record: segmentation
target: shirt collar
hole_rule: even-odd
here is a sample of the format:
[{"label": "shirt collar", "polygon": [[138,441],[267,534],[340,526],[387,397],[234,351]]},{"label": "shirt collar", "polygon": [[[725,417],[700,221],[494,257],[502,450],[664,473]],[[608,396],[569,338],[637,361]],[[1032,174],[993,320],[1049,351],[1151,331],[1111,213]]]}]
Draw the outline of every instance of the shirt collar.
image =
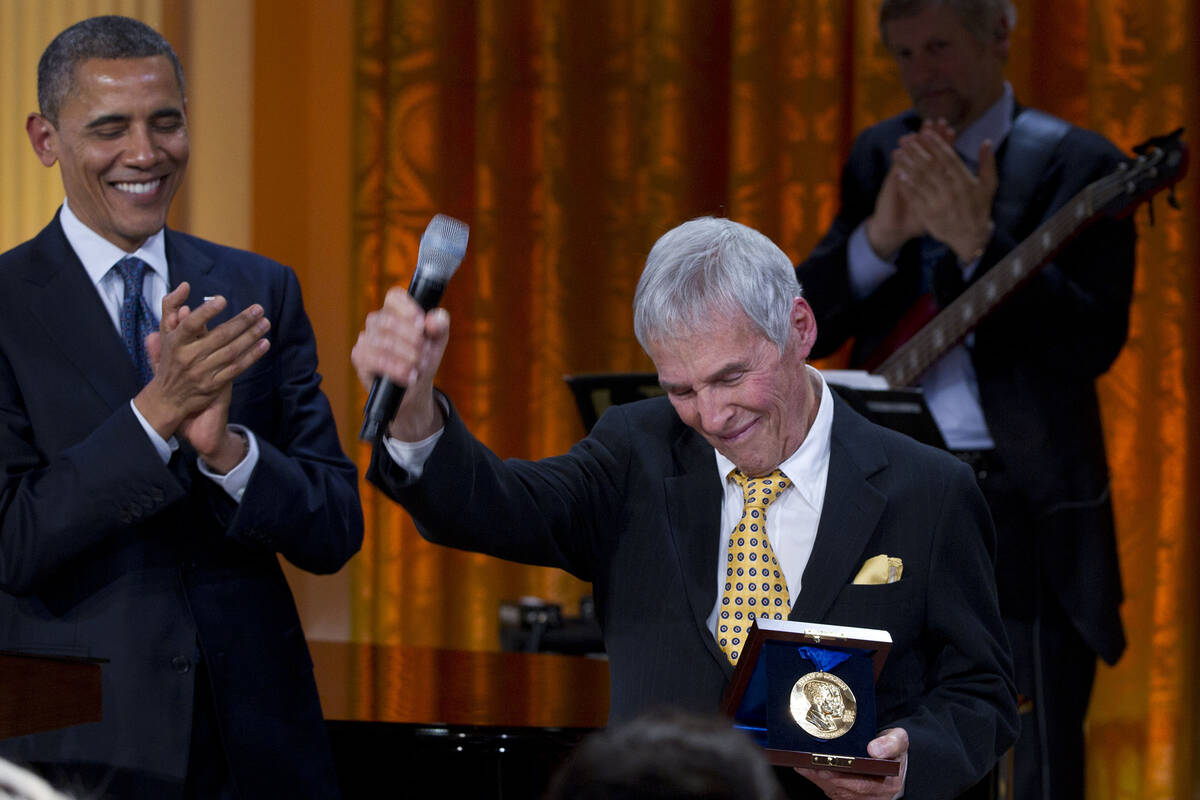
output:
[{"label": "shirt collar", "polygon": [[993,153],[997,152],[1001,144],[1011,130],[1015,101],[1011,85],[1005,80],[1002,96],[983,113],[980,117],[957,134],[955,141],[955,149],[964,160],[975,169],[978,169],[978,159],[979,149],[984,140],[991,140]]},{"label": "shirt collar", "polygon": [[[812,507],[819,508],[823,498],[815,496],[824,483],[820,478],[826,472],[829,462],[833,412],[833,401],[831,391],[818,370],[805,364],[806,373],[820,384],[818,411],[814,421],[799,448],[779,465],[779,469],[791,480],[795,491]],[[720,453],[716,452],[719,473],[727,482],[736,465]]]},{"label": "shirt collar", "polygon": [[142,260],[169,286],[165,244],[164,228],[149,237],[134,253],[127,253],[85,225],[70,209],[68,202],[64,199],[60,216],[60,223],[68,242],[82,263],[93,283],[97,285],[117,262],[128,255],[136,256]]}]

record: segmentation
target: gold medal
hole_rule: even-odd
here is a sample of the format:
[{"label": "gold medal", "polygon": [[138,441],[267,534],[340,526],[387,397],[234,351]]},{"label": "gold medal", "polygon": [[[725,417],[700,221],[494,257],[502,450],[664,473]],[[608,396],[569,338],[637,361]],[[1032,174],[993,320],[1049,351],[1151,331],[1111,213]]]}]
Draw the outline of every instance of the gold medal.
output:
[{"label": "gold medal", "polygon": [[798,679],[792,688],[789,707],[792,717],[806,733],[823,740],[839,738],[851,729],[856,719],[857,705],[855,695],[844,681],[830,673],[820,671],[809,673]]}]

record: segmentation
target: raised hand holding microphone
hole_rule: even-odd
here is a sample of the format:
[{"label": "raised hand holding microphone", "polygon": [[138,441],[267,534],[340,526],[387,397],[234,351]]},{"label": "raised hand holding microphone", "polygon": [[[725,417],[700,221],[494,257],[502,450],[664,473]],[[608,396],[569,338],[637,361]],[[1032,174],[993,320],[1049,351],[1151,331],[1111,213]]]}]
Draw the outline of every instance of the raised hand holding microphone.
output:
[{"label": "raised hand holding microphone", "polygon": [[435,309],[447,282],[464,257],[469,229],[464,222],[442,215],[436,215],[422,236],[417,267],[407,292],[398,288],[389,289],[382,308],[369,314],[350,357],[364,385],[370,391],[359,436],[363,441],[376,441],[387,429],[395,439],[415,441],[434,433],[441,425],[441,416],[433,399],[432,381],[442,357],[449,336],[449,317],[445,311]]}]

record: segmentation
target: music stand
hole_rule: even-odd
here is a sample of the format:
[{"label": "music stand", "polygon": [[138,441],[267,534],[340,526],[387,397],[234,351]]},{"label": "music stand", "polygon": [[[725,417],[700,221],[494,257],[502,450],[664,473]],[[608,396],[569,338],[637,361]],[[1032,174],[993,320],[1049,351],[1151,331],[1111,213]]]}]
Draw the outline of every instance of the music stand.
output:
[{"label": "music stand", "polygon": [[564,379],[573,395],[586,432],[590,432],[602,413],[610,406],[636,401],[665,394],[658,382],[657,374],[650,372],[630,373],[597,373],[574,375],[565,375]]},{"label": "music stand", "polygon": [[867,380],[857,378],[855,372],[832,370],[824,370],[822,373],[831,389],[855,410],[871,421],[893,430],[903,433],[921,442],[943,450],[948,449],[941,433],[929,410],[922,390],[918,388],[874,388],[879,385],[886,386],[886,380],[860,372]]}]

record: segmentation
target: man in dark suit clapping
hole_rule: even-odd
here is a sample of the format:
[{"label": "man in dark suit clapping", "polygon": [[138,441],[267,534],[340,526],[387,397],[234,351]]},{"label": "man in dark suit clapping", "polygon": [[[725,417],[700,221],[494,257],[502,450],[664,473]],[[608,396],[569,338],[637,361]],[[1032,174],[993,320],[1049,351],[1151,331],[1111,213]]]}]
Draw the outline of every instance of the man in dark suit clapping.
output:
[{"label": "man in dark suit clapping", "polygon": [[72,787],[124,797],[336,797],[337,784],[303,632],[276,555],[313,572],[335,572],[361,546],[362,524],[355,468],[342,452],[318,373],[315,344],[294,273],[278,263],[164,228],[167,212],[189,158],[187,107],[180,61],[164,39],[138,20],[111,16],[86,19],[57,35],[38,62],[39,112],[28,116],[26,132],[41,163],[61,169],[66,198],[56,218],[35,238],[0,256],[0,650],[103,658],[103,720],[0,742],[0,752]]}]

